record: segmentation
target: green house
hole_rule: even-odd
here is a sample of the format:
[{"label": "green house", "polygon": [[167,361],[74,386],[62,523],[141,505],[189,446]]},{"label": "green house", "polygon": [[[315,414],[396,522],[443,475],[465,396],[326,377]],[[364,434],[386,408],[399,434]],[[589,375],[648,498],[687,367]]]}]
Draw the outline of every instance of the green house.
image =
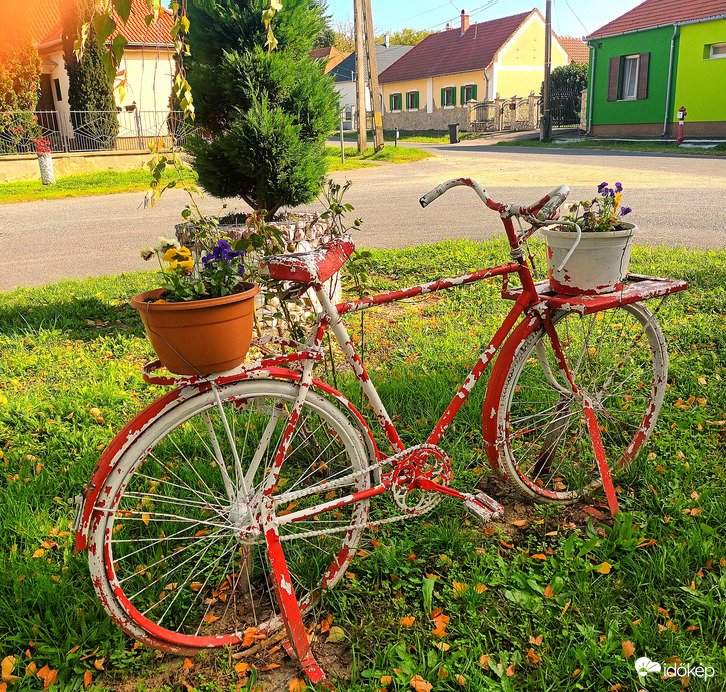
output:
[{"label": "green house", "polygon": [[588,90],[587,134],[599,136],[630,137],[676,136],[678,127],[678,111],[683,106],[687,112],[684,129],[685,137],[710,138],[726,138],[726,0],[646,0],[639,5],[588,36],[587,41],[590,48],[590,70]]}]

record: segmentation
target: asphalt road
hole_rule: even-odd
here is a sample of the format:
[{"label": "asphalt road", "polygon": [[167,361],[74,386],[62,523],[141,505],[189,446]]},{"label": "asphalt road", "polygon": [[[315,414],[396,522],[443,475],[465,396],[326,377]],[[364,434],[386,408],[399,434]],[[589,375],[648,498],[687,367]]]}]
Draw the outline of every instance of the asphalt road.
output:
[{"label": "asphalt road", "polygon": [[[363,219],[363,227],[354,237],[359,248],[400,248],[457,238],[483,239],[502,232],[498,216],[485,208],[469,188],[455,188],[424,210],[418,204],[419,197],[437,184],[452,177],[466,176],[477,179],[498,202],[531,203],[559,184],[571,186],[571,201],[591,197],[599,182],[621,182],[625,189],[624,203],[636,210],[630,218],[639,225],[638,243],[710,249],[726,247],[726,159],[706,156],[680,157],[644,154],[501,147],[465,142],[455,145],[418,145],[436,154],[436,158],[410,164],[389,165],[332,174],[337,181],[352,180],[346,200],[355,206],[353,214]],[[153,245],[159,235],[172,236],[187,198],[183,191],[169,190],[154,209],[143,209],[143,193],[135,193],[0,205],[0,291],[39,285],[65,278],[81,278],[151,268],[138,256],[141,246]],[[206,212],[219,213],[222,201],[206,198],[201,205]],[[231,208],[247,209],[243,202],[230,201]],[[319,203],[309,208],[321,210]]]}]

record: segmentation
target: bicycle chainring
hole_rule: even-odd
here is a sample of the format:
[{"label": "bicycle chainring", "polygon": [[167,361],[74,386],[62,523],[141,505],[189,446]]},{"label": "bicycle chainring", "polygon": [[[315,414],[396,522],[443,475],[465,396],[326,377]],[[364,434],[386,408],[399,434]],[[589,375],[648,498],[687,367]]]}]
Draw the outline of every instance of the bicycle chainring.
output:
[{"label": "bicycle chainring", "polygon": [[424,478],[444,487],[448,487],[452,479],[451,461],[447,454],[439,447],[428,444],[423,444],[411,448],[404,453],[402,459],[395,464],[393,472],[393,479],[390,488],[393,500],[397,507],[407,514],[423,514],[434,508],[441,501],[442,494],[435,491],[425,490],[416,487],[418,480]]}]

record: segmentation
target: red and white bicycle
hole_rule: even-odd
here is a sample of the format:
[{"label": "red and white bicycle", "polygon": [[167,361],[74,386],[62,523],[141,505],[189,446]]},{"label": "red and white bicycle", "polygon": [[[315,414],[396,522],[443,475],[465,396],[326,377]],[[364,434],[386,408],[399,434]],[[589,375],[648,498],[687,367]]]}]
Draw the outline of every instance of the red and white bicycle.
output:
[{"label": "red and white bicycle", "polygon": [[[405,289],[334,305],[322,284],[346,262],[355,246],[344,236],[313,252],[267,258],[264,265],[272,278],[313,288],[322,308],[305,345],[268,337],[283,353],[212,377],[156,377],[153,363],[144,368],[147,382],[176,385],[127,424],[106,449],[78,506],[76,548],[87,548],[92,579],[103,606],[124,631],[153,647],[178,652],[251,642],[285,626],[289,643],[312,682],[325,677],[314,658],[305,621],[314,616],[322,591],[335,585],[348,568],[365,527],[399,521],[430,511],[445,496],[459,500],[482,522],[502,513],[502,505],[486,495],[464,493],[451,487],[456,465],[439,445],[450,424],[495,355],[483,406],[482,427],[488,461],[496,472],[534,500],[573,502],[603,485],[612,511],[618,511],[608,462],[618,469],[627,467],[653,431],[663,400],[667,374],[666,342],[654,315],[669,294],[686,288],[685,282],[630,275],[622,291],[598,296],[563,296],[551,292],[546,282],[534,284],[527,240],[537,228],[551,223],[569,190],[562,186],[529,207],[494,203],[476,182],[461,178],[440,185],[421,199],[423,207],[455,185],[471,186],[488,207],[500,214],[511,248],[511,262]],[[341,318],[346,314],[436,291],[452,289],[502,275],[504,296],[513,306],[428,436],[413,447],[404,445],[359,356]],[[313,375],[313,367],[323,359],[323,337],[331,329],[357,379],[394,454],[386,456],[376,444],[368,422],[349,399]],[[510,273],[519,276],[519,288],[507,288]],[[515,230],[514,218],[528,222],[528,230]],[[661,299],[653,313],[643,302]]]}]

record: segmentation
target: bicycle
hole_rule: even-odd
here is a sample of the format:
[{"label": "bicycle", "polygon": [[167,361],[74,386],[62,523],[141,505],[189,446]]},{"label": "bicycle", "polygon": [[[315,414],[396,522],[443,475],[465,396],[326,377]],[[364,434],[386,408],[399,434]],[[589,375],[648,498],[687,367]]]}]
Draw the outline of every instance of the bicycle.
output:
[{"label": "bicycle", "polygon": [[[176,387],[130,420],[104,451],[78,507],[75,526],[77,550],[87,548],[93,584],[105,609],[125,632],[155,648],[180,653],[239,643],[246,647],[284,628],[286,644],[314,683],[326,677],[315,660],[304,621],[325,589],[332,588],[346,572],[365,528],[403,520],[431,511],[444,495],[458,500],[482,523],[502,514],[502,505],[484,493],[470,494],[452,488],[453,462],[438,443],[495,355],[483,405],[482,426],[487,458],[494,471],[532,499],[553,502],[574,502],[603,485],[612,513],[618,510],[607,458],[625,469],[652,434],[663,400],[667,374],[667,349],[656,315],[667,296],[688,287],[685,282],[629,274],[622,291],[596,296],[565,296],[552,293],[546,281],[534,284],[529,239],[539,227],[563,223],[555,218],[569,191],[562,185],[529,207],[494,202],[477,182],[462,178],[448,181],[420,198],[423,207],[457,184],[471,187],[488,208],[500,214],[510,246],[511,262],[465,274],[335,305],[321,285],[341,268],[355,249],[349,237],[339,237],[313,252],[265,258],[262,265],[273,279],[289,282],[295,292],[313,289],[321,307],[306,344],[277,337],[262,338],[260,345],[287,350],[217,375],[173,377],[157,375],[158,361],[145,365],[144,380]],[[417,445],[405,447],[340,317],[379,305],[502,276],[502,296],[514,304],[428,436]],[[379,449],[366,419],[348,398],[312,374],[314,365],[323,360],[323,337],[332,331],[394,453],[388,456]],[[519,276],[520,287],[509,287],[508,275]],[[526,221],[530,228],[515,230],[514,219]],[[661,298],[654,312],[642,303]],[[370,510],[374,496],[385,504]]]}]

